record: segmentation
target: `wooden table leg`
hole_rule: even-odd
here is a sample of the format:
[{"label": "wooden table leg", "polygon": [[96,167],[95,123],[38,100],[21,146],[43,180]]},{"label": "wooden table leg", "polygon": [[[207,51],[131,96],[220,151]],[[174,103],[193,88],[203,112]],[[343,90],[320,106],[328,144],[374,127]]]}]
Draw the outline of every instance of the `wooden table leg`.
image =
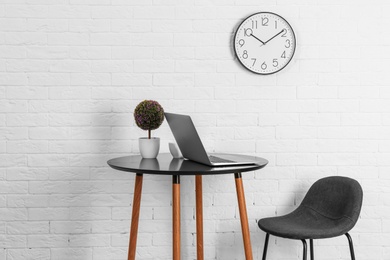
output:
[{"label": "wooden table leg", "polygon": [[246,260],[253,260],[252,250],[251,245],[250,236],[246,206],[244,191],[241,173],[235,173],[235,179],[237,196],[239,208],[241,224],[242,233],[243,237],[244,247],[245,252]]},{"label": "wooden table leg", "polygon": [[180,260],[180,176],[178,175],[174,175],[173,178],[173,189],[172,187],[173,195],[172,205],[173,211],[173,260]]},{"label": "wooden table leg", "polygon": [[196,182],[195,181],[196,197],[196,226],[197,246],[197,260],[202,260],[204,259],[203,238],[203,208],[202,187],[202,175],[197,175],[195,176]]},{"label": "wooden table leg", "polygon": [[131,223],[130,236],[129,243],[128,256],[128,260],[135,260],[136,250],[137,236],[138,232],[138,228],[140,209],[141,195],[142,189],[143,175],[141,174],[137,174],[135,180],[134,194],[133,201],[132,216]]}]

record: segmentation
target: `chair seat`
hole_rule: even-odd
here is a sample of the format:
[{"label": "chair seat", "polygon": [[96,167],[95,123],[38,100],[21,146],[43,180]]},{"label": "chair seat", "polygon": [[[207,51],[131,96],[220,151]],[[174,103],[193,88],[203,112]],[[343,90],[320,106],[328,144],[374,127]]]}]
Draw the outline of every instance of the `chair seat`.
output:
[{"label": "chair seat", "polygon": [[336,219],[322,214],[309,207],[301,205],[301,206],[291,213],[283,216],[266,218],[259,220],[258,225],[263,231],[276,236],[293,239],[310,239],[329,238],[343,235],[353,228],[355,223],[347,216]]}]

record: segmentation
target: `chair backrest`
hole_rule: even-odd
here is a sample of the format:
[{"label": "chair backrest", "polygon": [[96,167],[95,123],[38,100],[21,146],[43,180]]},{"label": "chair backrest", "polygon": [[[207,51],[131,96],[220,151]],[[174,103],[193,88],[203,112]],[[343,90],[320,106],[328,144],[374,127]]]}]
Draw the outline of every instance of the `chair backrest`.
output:
[{"label": "chair backrest", "polygon": [[352,220],[354,224],[357,222],[362,205],[363,193],[361,186],[356,180],[347,177],[335,176],[323,178],[313,184],[307,193],[301,204],[314,210],[323,215],[333,219],[338,219],[344,217],[346,217]]}]

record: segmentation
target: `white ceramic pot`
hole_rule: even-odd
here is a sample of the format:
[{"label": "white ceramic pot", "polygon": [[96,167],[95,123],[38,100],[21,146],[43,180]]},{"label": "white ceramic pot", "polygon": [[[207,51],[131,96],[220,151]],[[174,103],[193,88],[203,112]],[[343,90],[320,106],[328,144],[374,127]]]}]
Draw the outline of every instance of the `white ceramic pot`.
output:
[{"label": "white ceramic pot", "polygon": [[149,139],[146,137],[144,138],[139,138],[139,148],[142,158],[149,159],[151,159],[156,158],[159,152],[160,146],[160,138],[156,138],[156,137]]}]

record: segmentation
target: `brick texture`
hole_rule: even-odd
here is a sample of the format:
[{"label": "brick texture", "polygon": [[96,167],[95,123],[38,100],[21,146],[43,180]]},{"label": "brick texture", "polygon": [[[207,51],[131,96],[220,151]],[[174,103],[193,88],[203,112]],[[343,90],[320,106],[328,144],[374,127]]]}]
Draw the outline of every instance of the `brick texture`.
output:
[{"label": "brick texture", "polygon": [[[0,250],[0,260],[46,259],[59,260],[103,260],[126,259],[134,179],[134,174],[114,171],[105,164],[109,158],[138,153],[138,138],[147,134],[135,126],[132,115],[135,106],[144,99],[157,99],[167,111],[191,114],[206,147],[211,152],[231,152],[257,155],[268,159],[270,163],[265,169],[243,174],[254,257],[260,260],[265,236],[257,227],[256,222],[259,218],[289,213],[300,203],[306,191],[314,181],[324,176],[339,175],[355,178],[362,184],[365,196],[361,217],[351,234],[354,240],[357,258],[361,260],[389,260],[390,253],[390,73],[389,2],[384,0],[326,1],[279,0],[265,1],[242,0],[1,0],[0,5]],[[268,76],[254,75],[243,68],[235,58],[232,43],[234,32],[241,20],[251,14],[260,11],[275,12],[286,18],[295,30],[298,42],[296,53],[291,63],[279,73]],[[205,256],[207,260],[243,260],[244,256],[233,176],[206,176],[204,180],[204,196]],[[137,259],[171,259],[171,181],[169,177],[145,176],[138,239]],[[182,259],[196,259],[194,208],[194,177],[182,177]],[[348,259],[347,239],[338,239],[315,241],[316,254],[319,259]],[[301,246],[298,242],[271,237],[268,259],[301,259]],[[152,133],[162,139],[161,152],[168,152],[168,143],[173,137],[166,123]]]}]

